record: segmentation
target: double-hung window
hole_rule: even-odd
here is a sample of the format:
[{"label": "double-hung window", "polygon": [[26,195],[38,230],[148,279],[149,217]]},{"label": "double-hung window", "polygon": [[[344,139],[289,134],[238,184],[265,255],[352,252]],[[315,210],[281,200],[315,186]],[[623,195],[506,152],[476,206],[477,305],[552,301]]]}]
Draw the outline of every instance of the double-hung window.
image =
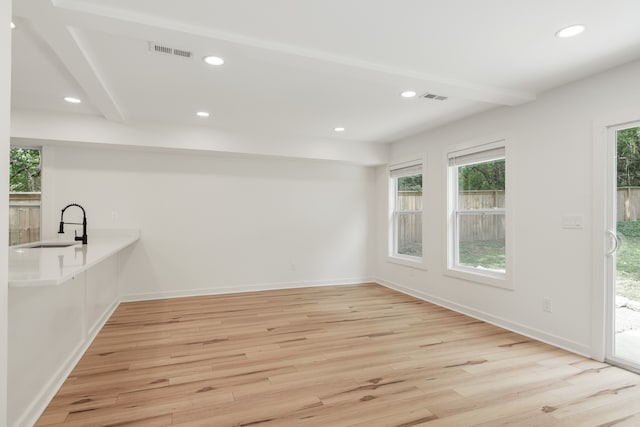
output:
[{"label": "double-hung window", "polygon": [[389,254],[392,258],[422,263],[422,220],[423,204],[422,181],[422,161],[415,161],[394,165],[389,168],[390,184],[390,205],[391,209]]},{"label": "double-hung window", "polygon": [[480,282],[509,287],[499,282],[507,278],[506,225],[506,160],[504,142],[499,142],[454,152],[448,154],[449,178],[449,242],[448,267],[450,272],[477,275],[475,276],[487,279]]}]

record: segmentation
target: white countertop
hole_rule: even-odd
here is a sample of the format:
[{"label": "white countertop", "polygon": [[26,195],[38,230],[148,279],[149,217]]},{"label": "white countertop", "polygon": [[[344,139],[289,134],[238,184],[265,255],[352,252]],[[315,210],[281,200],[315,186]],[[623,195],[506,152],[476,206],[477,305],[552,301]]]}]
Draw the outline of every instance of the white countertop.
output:
[{"label": "white countertop", "polygon": [[22,245],[9,247],[9,287],[53,286],[62,284],[92,266],[113,255],[137,241],[139,237],[139,230],[105,230],[89,233],[87,246],[80,244],[61,248],[27,248]]}]

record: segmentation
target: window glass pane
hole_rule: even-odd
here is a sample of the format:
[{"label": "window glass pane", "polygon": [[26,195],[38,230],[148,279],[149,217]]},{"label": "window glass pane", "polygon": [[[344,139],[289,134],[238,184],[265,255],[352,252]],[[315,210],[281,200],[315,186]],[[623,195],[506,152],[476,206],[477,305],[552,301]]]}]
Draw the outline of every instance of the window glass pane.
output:
[{"label": "window glass pane", "polygon": [[9,204],[9,245],[27,243],[40,240],[40,226],[41,180],[40,176],[41,164],[41,154],[40,149],[11,148],[10,155]]},{"label": "window glass pane", "polygon": [[9,245],[14,245],[33,242],[40,240],[40,206],[21,205],[17,203],[12,203],[9,208]]},{"label": "window glass pane", "polygon": [[396,241],[396,254],[419,257],[423,256],[422,255],[422,174],[414,174],[416,175],[402,176],[396,178]]},{"label": "window glass pane", "polygon": [[422,192],[422,177],[421,173],[416,175],[404,176],[397,178],[398,187],[397,190],[401,192],[403,191],[412,192]]},{"label": "window glass pane", "polygon": [[473,209],[480,209],[505,208],[505,159],[461,166],[458,167],[458,182],[459,188],[458,209],[462,210]]},{"label": "window glass pane", "polygon": [[506,267],[505,258],[505,215],[501,213],[499,214],[466,213],[458,215],[459,265],[467,267],[494,270],[505,272]]},{"label": "window glass pane", "polygon": [[41,192],[40,167],[40,149],[34,149],[12,148],[10,154],[10,192]]},{"label": "window glass pane", "polygon": [[420,257],[422,256],[422,212],[399,212],[397,219],[397,254]]},{"label": "window glass pane", "polygon": [[397,178],[397,211],[409,211],[422,210],[422,174],[419,175],[405,176]]}]

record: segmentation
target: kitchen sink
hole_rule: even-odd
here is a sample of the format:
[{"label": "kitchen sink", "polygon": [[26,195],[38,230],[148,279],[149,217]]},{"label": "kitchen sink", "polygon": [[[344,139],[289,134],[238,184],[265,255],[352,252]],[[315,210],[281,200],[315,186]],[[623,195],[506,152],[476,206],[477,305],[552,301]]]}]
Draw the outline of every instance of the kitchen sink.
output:
[{"label": "kitchen sink", "polygon": [[35,242],[37,243],[22,246],[22,248],[63,248],[73,246],[79,244],[79,242]]}]

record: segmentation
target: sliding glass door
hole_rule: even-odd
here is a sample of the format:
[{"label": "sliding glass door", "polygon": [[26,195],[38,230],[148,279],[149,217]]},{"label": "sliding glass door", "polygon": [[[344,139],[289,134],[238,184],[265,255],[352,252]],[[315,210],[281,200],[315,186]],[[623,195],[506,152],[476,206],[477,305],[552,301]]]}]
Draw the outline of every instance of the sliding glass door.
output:
[{"label": "sliding glass door", "polygon": [[606,357],[609,362],[625,367],[640,371],[640,122],[609,129],[608,148],[613,155],[609,156],[610,161],[607,186],[608,190],[607,200],[609,205],[607,223],[608,244],[607,273],[608,278],[607,289],[607,346]]}]

